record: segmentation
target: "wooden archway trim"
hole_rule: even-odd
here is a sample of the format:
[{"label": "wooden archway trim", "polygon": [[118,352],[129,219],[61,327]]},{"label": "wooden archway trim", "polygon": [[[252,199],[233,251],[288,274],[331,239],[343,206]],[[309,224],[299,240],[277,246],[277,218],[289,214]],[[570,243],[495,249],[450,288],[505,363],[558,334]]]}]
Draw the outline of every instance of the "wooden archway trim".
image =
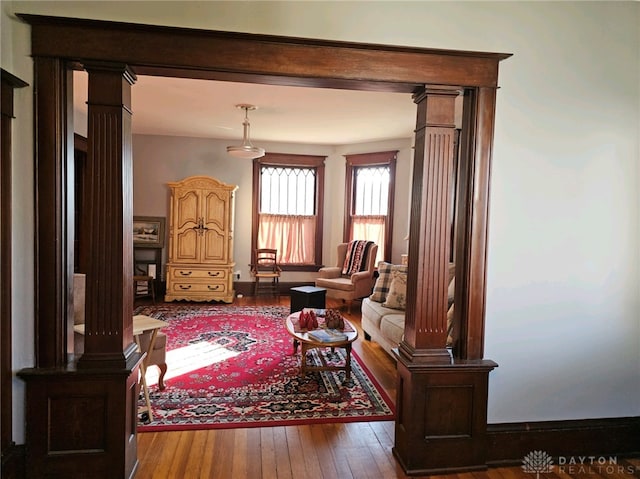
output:
[{"label": "wooden archway trim", "polygon": [[444,50],[264,35],[225,32],[44,16],[20,14],[18,16],[32,25],[32,55],[56,57],[79,60],[94,60],[124,63],[134,66],[137,74],[232,80],[254,75],[260,83],[277,83],[289,85],[396,91],[412,93],[416,85],[430,84],[461,85],[472,87],[497,87],[498,62],[510,54]]},{"label": "wooden archway trim", "polygon": [[[469,180],[473,182],[469,196],[475,202],[465,208],[465,230],[469,235],[465,256],[469,258],[465,284],[469,303],[465,316],[469,319],[462,334],[466,341],[461,350],[461,358],[480,359],[483,351],[486,245],[489,179],[495,104],[499,62],[510,54],[444,50],[213,31],[58,17],[17,14],[32,26],[32,53],[35,58],[52,59],[69,65],[102,62],[127,64],[138,74],[217,79],[304,86],[410,92],[414,93],[426,85],[452,85],[475,92],[467,102],[466,111],[473,111],[473,118],[466,124],[475,131],[465,136],[472,139],[466,150],[472,162]],[[39,352],[42,364],[59,364],[61,355],[48,359],[57,347],[43,345]],[[61,254],[41,248],[39,262],[43,264],[66,264],[66,259],[50,257]],[[38,205],[40,218],[46,222],[60,213],[43,211],[55,207],[53,203]],[[63,111],[63,106],[45,103],[55,101],[55,96],[44,98],[41,92],[42,111]],[[65,150],[62,138],[49,138],[58,142],[49,154],[55,157]],[[60,306],[39,304],[43,311],[60,310]],[[40,122],[39,142],[48,125]],[[59,230],[61,225],[43,225],[52,230]],[[50,326],[42,325],[46,329],[59,330]],[[41,339],[53,336],[40,334]]]}]

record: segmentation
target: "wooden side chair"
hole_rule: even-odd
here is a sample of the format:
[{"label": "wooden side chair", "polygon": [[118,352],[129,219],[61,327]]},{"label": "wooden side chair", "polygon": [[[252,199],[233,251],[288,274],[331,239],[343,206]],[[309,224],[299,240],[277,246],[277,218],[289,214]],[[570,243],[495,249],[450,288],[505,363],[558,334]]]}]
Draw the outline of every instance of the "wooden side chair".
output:
[{"label": "wooden side chair", "polygon": [[134,300],[143,297],[151,297],[154,305],[156,304],[155,293],[155,279],[153,276],[146,274],[146,272],[134,264],[133,289],[134,287]]},{"label": "wooden side chair", "polygon": [[[277,262],[277,249],[262,248],[255,251],[253,261],[251,265],[251,273],[254,277],[255,281],[254,286],[254,295],[257,296],[263,292],[279,296],[279,281],[281,269]],[[267,280],[261,285],[260,280]]]}]

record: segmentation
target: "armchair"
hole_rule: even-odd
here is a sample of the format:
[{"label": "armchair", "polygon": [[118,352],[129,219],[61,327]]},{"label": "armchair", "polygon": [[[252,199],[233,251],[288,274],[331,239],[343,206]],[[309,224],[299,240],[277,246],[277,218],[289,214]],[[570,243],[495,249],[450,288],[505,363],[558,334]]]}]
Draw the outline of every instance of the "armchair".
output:
[{"label": "armchair", "polygon": [[[158,330],[153,349],[149,354],[149,357],[145,359],[147,367],[154,365],[159,368],[158,385],[158,389],[162,391],[165,389],[164,377],[167,371],[166,356],[167,335],[159,331]],[[148,350],[152,332],[146,331],[139,335],[137,340],[140,348],[143,352]]]},{"label": "armchair", "polygon": [[327,297],[344,300],[348,305],[348,312],[351,313],[351,306],[354,299],[359,299],[370,295],[372,291],[375,281],[374,275],[375,263],[378,247],[375,243],[371,243],[362,250],[362,255],[359,270],[350,274],[347,273],[343,274],[347,265],[353,265],[353,253],[348,259],[347,254],[353,249],[349,247],[353,243],[340,243],[337,248],[338,257],[336,266],[320,268],[319,272],[319,276],[315,281],[315,286],[325,288]]}]

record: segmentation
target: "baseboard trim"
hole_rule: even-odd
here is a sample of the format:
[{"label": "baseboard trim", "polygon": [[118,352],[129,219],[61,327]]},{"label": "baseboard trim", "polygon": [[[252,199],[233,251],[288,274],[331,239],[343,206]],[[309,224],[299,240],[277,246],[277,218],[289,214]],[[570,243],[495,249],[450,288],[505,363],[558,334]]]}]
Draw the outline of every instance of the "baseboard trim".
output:
[{"label": "baseboard trim", "polygon": [[2,471],[2,479],[23,479],[25,476],[25,445],[18,445],[12,443],[2,450],[0,470]]},{"label": "baseboard trim", "polygon": [[487,464],[492,466],[521,464],[524,457],[532,451],[543,451],[554,458],[587,456],[604,457],[637,457],[640,453],[640,417],[622,417],[618,418],[608,418],[535,422],[487,424]]}]

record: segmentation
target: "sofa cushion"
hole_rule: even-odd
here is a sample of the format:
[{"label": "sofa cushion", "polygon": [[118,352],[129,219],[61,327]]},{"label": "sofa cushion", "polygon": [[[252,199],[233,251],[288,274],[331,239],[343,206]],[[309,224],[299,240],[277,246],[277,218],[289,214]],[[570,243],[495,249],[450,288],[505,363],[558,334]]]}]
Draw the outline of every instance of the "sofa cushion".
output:
[{"label": "sofa cushion", "polygon": [[397,310],[392,309],[383,307],[381,303],[369,300],[364,300],[361,307],[362,317],[367,319],[368,322],[372,324],[375,328],[380,329],[380,324],[382,317],[388,314],[400,314]]},{"label": "sofa cushion", "polygon": [[371,300],[381,303],[385,302],[392,279],[392,272],[394,271],[407,272],[407,265],[398,265],[382,261],[378,265],[378,273],[379,275],[374,286],[373,292],[370,296]]},{"label": "sofa cushion", "polygon": [[395,313],[385,315],[382,319],[380,325],[380,330],[381,334],[395,345],[399,344],[403,337],[404,333],[405,315],[395,310]]},{"label": "sofa cushion", "polygon": [[406,308],[406,294],[407,274],[399,271],[392,271],[391,275],[392,279],[386,299],[382,306],[389,308],[403,310]]},{"label": "sofa cushion", "polygon": [[319,287],[343,291],[354,291],[354,282],[353,284],[350,278],[339,277],[341,278],[316,278],[315,283],[316,287]]}]

